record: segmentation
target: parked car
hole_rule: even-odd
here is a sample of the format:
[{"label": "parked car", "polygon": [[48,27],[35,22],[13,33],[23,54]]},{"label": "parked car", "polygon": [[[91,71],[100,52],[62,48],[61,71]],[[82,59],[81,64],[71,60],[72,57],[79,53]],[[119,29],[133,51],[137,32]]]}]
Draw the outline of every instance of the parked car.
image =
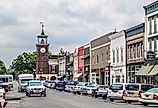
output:
[{"label": "parked car", "polygon": [[96,91],[93,92],[93,94],[95,98],[102,97],[104,99],[108,98],[107,97],[108,89],[107,90],[108,86],[104,85],[99,85]]},{"label": "parked car", "polygon": [[40,94],[40,95],[45,97],[46,95],[46,89],[42,82],[43,81],[35,80],[31,80],[33,81],[29,81],[28,84],[26,91],[26,96],[30,97],[31,95],[36,94]]},{"label": "parked car", "polygon": [[108,92],[108,96],[107,96],[110,101],[113,102],[115,100],[122,100],[123,98],[123,93],[126,87],[127,83],[117,83],[113,84],[109,87]]},{"label": "parked car", "polygon": [[65,86],[65,91],[67,92],[71,92],[78,83],[79,82],[73,81],[68,82]]},{"label": "parked car", "polygon": [[141,97],[139,99],[140,102],[143,103],[144,106],[147,106],[149,104],[158,104],[158,88],[153,88],[149,90],[144,93],[141,93]]},{"label": "parked car", "polygon": [[81,94],[86,95],[92,95],[93,93],[93,91],[94,93],[96,89],[97,91],[98,85],[94,84],[90,84],[84,87],[83,88],[81,92]]},{"label": "parked car", "polygon": [[5,98],[5,92],[4,88],[0,87],[0,103],[1,101],[0,108],[1,108],[5,107],[6,103]]},{"label": "parked car", "polygon": [[125,89],[124,94],[123,99],[126,100],[124,101],[129,103],[134,102],[138,102],[139,100],[140,95],[141,97],[141,93],[143,93],[150,89],[155,87],[155,86],[151,84],[147,84],[133,83],[129,83],[128,85],[127,83],[126,90]]},{"label": "parked car", "polygon": [[10,85],[5,83],[1,83],[0,86],[2,88],[6,91],[4,92],[9,92],[10,90]]},{"label": "parked car", "polygon": [[81,94],[81,90],[84,89],[82,88],[88,85],[88,82],[80,82],[70,91],[73,92],[75,95],[76,93],[80,95]]},{"label": "parked car", "polygon": [[68,83],[64,81],[60,81],[56,83],[56,90],[60,91],[64,91],[65,89],[65,85]]}]

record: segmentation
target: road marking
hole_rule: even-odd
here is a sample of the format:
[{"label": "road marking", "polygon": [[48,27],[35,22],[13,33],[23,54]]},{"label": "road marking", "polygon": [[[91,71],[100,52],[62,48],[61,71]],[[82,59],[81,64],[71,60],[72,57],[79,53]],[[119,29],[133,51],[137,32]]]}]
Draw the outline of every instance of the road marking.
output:
[{"label": "road marking", "polygon": [[8,104],[19,104],[21,102],[19,101],[7,101]]}]

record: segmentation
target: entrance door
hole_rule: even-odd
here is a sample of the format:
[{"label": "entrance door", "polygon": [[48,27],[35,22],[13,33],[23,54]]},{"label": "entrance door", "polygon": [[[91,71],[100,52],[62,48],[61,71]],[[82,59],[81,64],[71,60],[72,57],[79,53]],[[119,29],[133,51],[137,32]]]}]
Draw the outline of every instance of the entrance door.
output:
[{"label": "entrance door", "polygon": [[105,72],[101,72],[101,84],[104,85],[105,83]]}]

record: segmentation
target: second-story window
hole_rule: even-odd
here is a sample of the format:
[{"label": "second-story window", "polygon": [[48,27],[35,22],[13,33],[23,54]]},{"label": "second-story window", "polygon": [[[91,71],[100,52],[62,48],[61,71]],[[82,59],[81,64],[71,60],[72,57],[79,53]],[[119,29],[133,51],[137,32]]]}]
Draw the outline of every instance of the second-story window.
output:
[{"label": "second-story window", "polygon": [[149,51],[152,51],[152,39],[149,39]]},{"label": "second-story window", "polygon": [[157,18],[155,16],[154,21],[154,33],[157,33]]},{"label": "second-story window", "polygon": [[119,62],[119,49],[117,49],[117,62]]},{"label": "second-story window", "polygon": [[157,52],[157,38],[154,38],[154,52]]},{"label": "second-story window", "polygon": [[149,19],[149,35],[152,34],[152,19]]},{"label": "second-story window", "polygon": [[140,43],[140,57],[143,57],[143,50],[144,52],[143,47],[143,43]]},{"label": "second-story window", "polygon": [[136,46],[136,48],[137,58],[141,57],[140,56],[140,47],[138,43]]},{"label": "second-story window", "polygon": [[101,57],[101,62],[103,62],[103,56],[104,56],[102,52]]},{"label": "second-story window", "polygon": [[111,51],[113,52],[113,63],[115,63],[115,50]]},{"label": "second-story window", "polygon": [[133,55],[135,59],[136,57],[136,45],[133,45]]},{"label": "second-story window", "polygon": [[123,48],[121,48],[121,62],[123,62]]},{"label": "second-story window", "polygon": [[97,54],[96,58],[96,62],[98,65],[99,61],[99,56]]}]

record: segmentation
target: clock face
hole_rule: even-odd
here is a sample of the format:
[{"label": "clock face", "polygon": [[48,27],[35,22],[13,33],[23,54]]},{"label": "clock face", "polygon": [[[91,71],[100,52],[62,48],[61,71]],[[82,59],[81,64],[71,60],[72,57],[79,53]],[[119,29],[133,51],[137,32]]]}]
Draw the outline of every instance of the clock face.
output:
[{"label": "clock face", "polygon": [[44,47],[39,50],[43,53],[45,53],[46,49]]}]

